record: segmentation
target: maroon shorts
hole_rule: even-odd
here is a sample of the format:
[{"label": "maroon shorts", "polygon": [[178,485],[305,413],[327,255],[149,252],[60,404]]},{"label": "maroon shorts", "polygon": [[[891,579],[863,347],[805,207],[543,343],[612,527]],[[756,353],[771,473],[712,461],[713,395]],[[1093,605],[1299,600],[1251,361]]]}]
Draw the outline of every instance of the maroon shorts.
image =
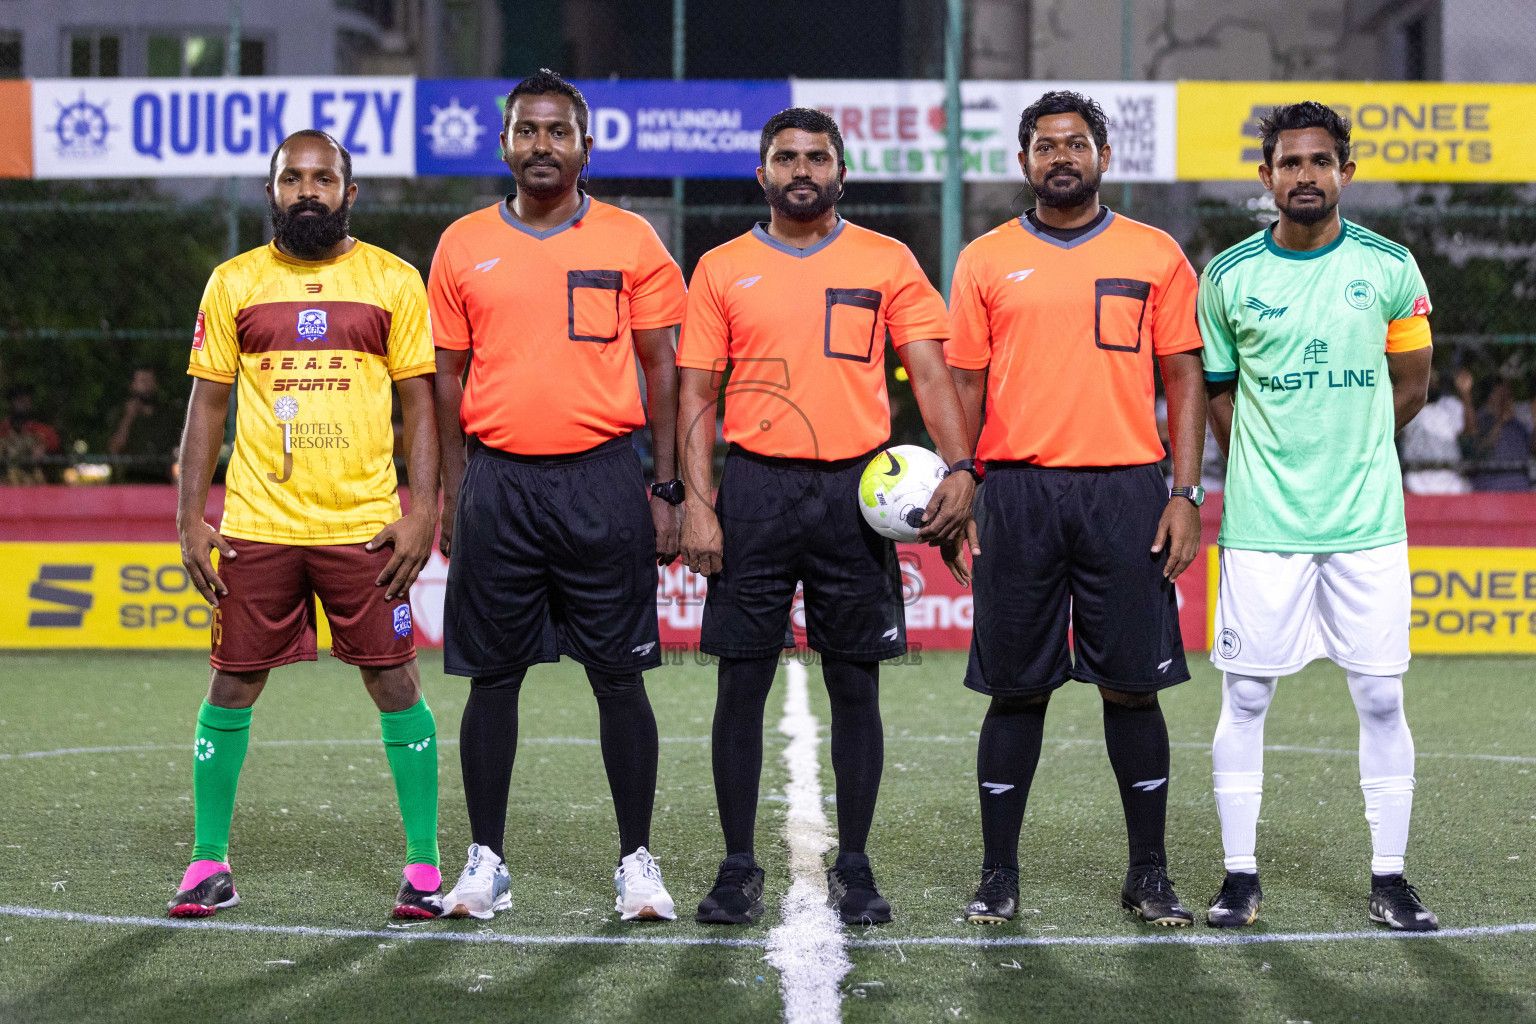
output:
[{"label": "maroon shorts", "polygon": [[321,600],[332,632],[332,655],[343,662],[364,667],[391,667],[410,661],[415,655],[409,597],[385,600],[386,588],[374,584],[394,551],[387,545],[374,552],[365,551],[364,544],[305,546],[264,543],[230,538],[238,558],[219,560],[218,573],[228,589],[213,617],[211,665],[217,670],[233,673],[257,671],[317,657],[315,597]]}]

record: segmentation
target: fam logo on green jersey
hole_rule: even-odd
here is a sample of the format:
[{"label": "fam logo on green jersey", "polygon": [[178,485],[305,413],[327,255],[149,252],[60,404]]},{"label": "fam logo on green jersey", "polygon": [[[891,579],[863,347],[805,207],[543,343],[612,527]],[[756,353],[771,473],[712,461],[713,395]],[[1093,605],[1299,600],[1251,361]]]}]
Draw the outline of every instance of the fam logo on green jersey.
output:
[{"label": "fam logo on green jersey", "polygon": [[1259,323],[1269,318],[1281,318],[1287,311],[1289,307],[1271,307],[1255,297],[1249,297],[1243,301],[1247,307],[1259,312]]},{"label": "fam logo on green jersey", "polygon": [[1344,294],[1346,301],[1353,307],[1360,310],[1369,309],[1375,301],[1376,293],[1372,283],[1363,279],[1357,279],[1352,281],[1346,286]]}]

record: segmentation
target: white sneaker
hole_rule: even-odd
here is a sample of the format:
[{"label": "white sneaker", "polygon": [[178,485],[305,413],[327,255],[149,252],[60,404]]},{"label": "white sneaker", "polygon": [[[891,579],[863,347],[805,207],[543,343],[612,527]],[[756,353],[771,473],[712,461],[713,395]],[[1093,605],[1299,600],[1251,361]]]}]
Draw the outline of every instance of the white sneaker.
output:
[{"label": "white sneaker", "polygon": [[468,860],[453,889],[443,898],[444,916],[451,918],[471,917],[482,920],[491,919],[497,911],[511,910],[510,875],[502,860],[486,847],[475,844],[468,847]]},{"label": "white sneaker", "polygon": [[623,859],[613,875],[618,896],[615,903],[615,910],[619,912],[622,920],[676,920],[673,900],[664,886],[658,864],[646,848],[642,847]]}]

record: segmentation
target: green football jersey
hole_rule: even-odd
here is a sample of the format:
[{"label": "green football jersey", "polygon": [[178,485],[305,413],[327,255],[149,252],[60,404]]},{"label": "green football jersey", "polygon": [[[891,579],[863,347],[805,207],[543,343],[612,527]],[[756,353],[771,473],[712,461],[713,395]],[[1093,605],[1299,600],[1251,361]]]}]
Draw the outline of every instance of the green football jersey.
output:
[{"label": "green football jersey", "polygon": [[1268,551],[1321,553],[1362,550],[1406,539],[1401,473],[1394,445],[1394,403],[1385,355],[1389,322],[1429,313],[1428,289],[1409,250],[1346,220],[1337,239],[1319,251],[1301,252],[1279,248],[1268,228],[1220,254],[1206,267],[1200,282],[1198,312],[1207,381],[1237,380],[1219,543],[1225,547]]}]

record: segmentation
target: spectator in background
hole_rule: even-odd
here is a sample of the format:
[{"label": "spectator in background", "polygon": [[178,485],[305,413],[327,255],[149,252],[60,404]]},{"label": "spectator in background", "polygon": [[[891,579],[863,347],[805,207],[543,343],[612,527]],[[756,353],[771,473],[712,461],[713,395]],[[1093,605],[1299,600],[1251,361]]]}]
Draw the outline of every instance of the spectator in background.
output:
[{"label": "spectator in background", "polygon": [[117,465],[114,474],[115,481],[125,483],[167,483],[173,480],[171,468],[175,461],[183,417],[182,412],[160,394],[156,371],[147,365],[134,368],[127,398],[117,426],[107,445],[111,456],[127,456],[134,460]]},{"label": "spectator in background", "polygon": [[1493,464],[1486,470],[1473,473],[1472,480],[1473,490],[1497,492],[1521,492],[1529,490],[1528,459],[1533,452],[1533,433],[1518,419],[1512,387],[1507,380],[1500,380],[1490,390],[1486,401],[1476,420],[1476,437],[1473,454],[1474,461]]},{"label": "spectator in background", "polygon": [[1447,393],[1441,377],[1431,377],[1427,404],[1399,435],[1399,449],[1405,472],[1403,476],[1405,491],[1415,494],[1463,494],[1471,490],[1471,484],[1459,468],[1462,456],[1461,444],[1463,437],[1470,441],[1476,436],[1476,420],[1471,399],[1473,376],[1467,368],[1460,368],[1455,374],[1454,387],[1458,394]]},{"label": "spectator in background", "polygon": [[6,482],[12,485],[34,485],[46,482],[42,466],[37,463],[45,456],[58,453],[60,449],[59,437],[54,428],[36,418],[33,391],[27,385],[15,385],[7,391],[8,416],[0,422],[0,461],[5,467]]}]

